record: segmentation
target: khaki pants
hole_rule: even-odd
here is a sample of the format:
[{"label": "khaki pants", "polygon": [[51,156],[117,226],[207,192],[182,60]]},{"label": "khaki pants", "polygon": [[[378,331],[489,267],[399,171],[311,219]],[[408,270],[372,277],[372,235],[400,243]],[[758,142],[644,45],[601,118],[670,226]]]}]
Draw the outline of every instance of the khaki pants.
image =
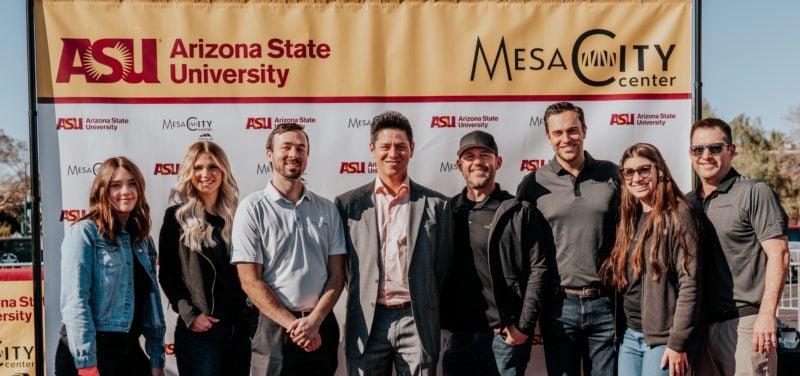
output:
[{"label": "khaki pants", "polygon": [[774,350],[765,356],[753,351],[752,340],[753,325],[757,315],[751,315],[743,317],[709,324],[708,332],[705,336],[701,334],[701,344],[695,364],[696,375],[722,375],[726,376],[753,375],[759,375],[772,376],[777,375],[777,354]]}]

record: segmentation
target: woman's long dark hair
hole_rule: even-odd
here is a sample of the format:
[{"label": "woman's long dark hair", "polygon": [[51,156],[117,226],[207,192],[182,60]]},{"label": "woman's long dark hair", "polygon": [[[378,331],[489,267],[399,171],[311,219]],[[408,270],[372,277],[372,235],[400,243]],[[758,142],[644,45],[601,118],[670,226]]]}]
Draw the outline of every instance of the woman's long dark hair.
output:
[{"label": "woman's long dark hair", "polygon": [[[638,157],[648,159],[655,165],[656,183],[651,199],[653,208],[635,244],[629,260],[629,249],[636,233],[638,221],[643,209],[641,203],[626,189],[622,189],[621,199],[620,218],[616,233],[616,241],[609,257],[601,266],[601,275],[605,283],[620,291],[628,285],[627,268],[632,268],[634,278],[641,278],[645,269],[649,270],[652,282],[658,282],[666,271],[677,271],[679,267],[688,273],[688,264],[693,256],[687,246],[679,208],[683,206],[690,209],[690,205],[674,181],[663,157],[655,146],[645,143],[636,143],[625,150],[620,161],[621,167],[628,158]],[[672,263],[674,249],[680,252],[679,265]],[[648,250],[643,249],[648,239],[653,246]],[[674,247],[667,247],[668,241],[673,241]],[[684,212],[691,213],[691,209]],[[646,257],[642,256],[647,251]]]}]

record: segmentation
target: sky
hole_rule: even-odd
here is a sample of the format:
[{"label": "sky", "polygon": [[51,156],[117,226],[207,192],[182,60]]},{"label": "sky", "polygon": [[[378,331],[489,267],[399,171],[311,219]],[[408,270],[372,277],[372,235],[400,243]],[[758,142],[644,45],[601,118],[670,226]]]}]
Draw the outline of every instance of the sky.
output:
[{"label": "sky", "polygon": [[[791,108],[800,105],[800,22],[797,17],[800,13],[800,0],[778,0],[763,2],[748,0],[707,0],[702,2],[702,95],[722,119],[729,120],[743,113],[753,118],[760,118],[764,129],[781,131],[789,135],[800,126],[784,120]],[[0,36],[3,48],[0,62],[0,115],[3,120],[0,126],[7,134],[19,139],[28,140],[28,116],[25,0],[0,0]]]}]

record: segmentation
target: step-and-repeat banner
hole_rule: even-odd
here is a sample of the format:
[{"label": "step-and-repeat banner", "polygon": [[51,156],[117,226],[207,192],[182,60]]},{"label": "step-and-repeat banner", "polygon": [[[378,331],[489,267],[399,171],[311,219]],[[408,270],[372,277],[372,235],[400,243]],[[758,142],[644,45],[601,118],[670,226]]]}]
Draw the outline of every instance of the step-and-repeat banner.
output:
[{"label": "step-and-repeat banner", "polygon": [[35,370],[35,350],[33,313],[35,302],[33,295],[32,268],[13,268],[6,265],[0,268],[0,375],[33,375]]},{"label": "step-and-repeat banner", "polygon": [[[497,176],[502,187],[513,192],[524,175],[549,162],[554,154],[544,133],[543,112],[553,102],[567,100],[584,107],[588,128],[585,148],[596,158],[618,161],[623,149],[635,142],[649,142],[659,146],[683,189],[690,188],[690,165],[687,155],[691,108],[691,1],[491,2],[286,2],[92,1],[39,0],[35,7],[41,174],[43,190],[45,264],[51,280],[46,289],[47,357],[51,365],[60,319],[58,308],[60,244],[65,228],[87,210],[89,189],[98,164],[109,156],[128,155],[146,175],[147,194],[157,235],[180,162],[188,146],[196,140],[214,140],[227,151],[242,196],[263,187],[273,172],[265,160],[265,137],[276,124],[289,121],[304,124],[310,137],[310,156],[305,178],[308,188],[330,199],[375,177],[375,165],[368,151],[370,120],[387,109],[402,111],[412,122],[416,147],[409,173],[416,181],[452,196],[464,183],[455,165],[459,137],[478,128],[494,134],[504,163]],[[530,374],[543,374],[540,340],[537,336]],[[175,315],[168,315],[170,341]]]}]

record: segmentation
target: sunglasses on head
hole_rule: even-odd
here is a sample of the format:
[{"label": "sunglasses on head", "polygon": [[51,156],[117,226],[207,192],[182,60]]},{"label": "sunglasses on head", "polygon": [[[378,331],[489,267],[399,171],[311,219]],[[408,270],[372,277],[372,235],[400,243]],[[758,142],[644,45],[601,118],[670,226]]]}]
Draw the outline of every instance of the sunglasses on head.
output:
[{"label": "sunglasses on head", "polygon": [[694,145],[690,147],[690,151],[692,155],[698,157],[703,155],[705,149],[708,149],[711,155],[719,155],[728,144],[722,143],[712,143],[714,144],[702,145]]},{"label": "sunglasses on head", "polygon": [[649,177],[651,174],[653,169],[658,167],[654,164],[646,164],[639,167],[635,169],[631,168],[620,168],[619,172],[621,176],[624,180],[628,181],[632,180],[637,172],[640,177],[645,178]]}]

